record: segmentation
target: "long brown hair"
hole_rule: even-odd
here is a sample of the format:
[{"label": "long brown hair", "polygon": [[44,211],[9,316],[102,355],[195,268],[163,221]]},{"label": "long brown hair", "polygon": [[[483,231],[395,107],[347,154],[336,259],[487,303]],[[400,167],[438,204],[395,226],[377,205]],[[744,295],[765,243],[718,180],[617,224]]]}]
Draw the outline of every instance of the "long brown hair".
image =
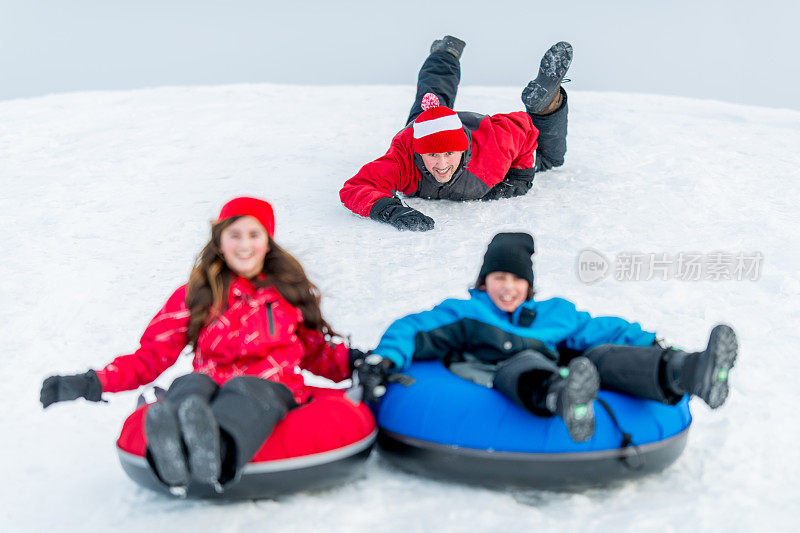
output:
[{"label": "long brown hair", "polygon": [[[240,218],[236,216],[212,224],[211,238],[199,255],[191,272],[187,286],[186,304],[190,312],[190,321],[187,333],[188,340],[195,350],[200,332],[213,316],[223,311],[227,300],[227,290],[234,275],[224,260],[220,248],[222,231]],[[309,280],[298,260],[268,237],[269,249],[266,255],[263,270],[264,278],[252,280],[257,287],[274,286],[289,303],[300,310],[306,327],[319,331],[328,338],[338,336],[322,317],[320,306],[321,295],[317,287]]]}]

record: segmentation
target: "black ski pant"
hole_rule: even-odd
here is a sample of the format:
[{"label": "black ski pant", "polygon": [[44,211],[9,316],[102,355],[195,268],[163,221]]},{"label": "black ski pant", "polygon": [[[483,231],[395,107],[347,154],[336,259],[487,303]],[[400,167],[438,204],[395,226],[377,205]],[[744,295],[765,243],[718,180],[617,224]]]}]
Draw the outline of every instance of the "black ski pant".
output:
[{"label": "black ski pant", "polygon": [[236,478],[243,467],[258,450],[277,424],[292,409],[297,406],[289,389],[284,385],[252,376],[241,376],[233,378],[220,387],[207,374],[193,373],[178,377],[167,391],[162,401],[171,403],[176,410],[184,400],[191,396],[199,396],[208,402],[219,426],[222,449],[222,475],[220,481],[224,483]]},{"label": "black ski pant", "polygon": [[[665,350],[657,346],[642,347],[605,344],[588,350],[584,354],[596,367],[599,374],[601,388],[620,392],[669,404],[676,404],[682,396],[672,391],[665,381]],[[494,388],[519,404],[539,415],[548,416],[552,414],[544,405],[549,385],[560,376],[560,369],[557,363],[542,353],[532,350],[525,350],[500,363],[493,380]]]},{"label": "black ski pant", "polygon": [[620,392],[639,397],[674,405],[680,400],[682,396],[673,391],[667,382],[665,374],[666,368],[666,361],[665,354],[670,352],[656,345],[646,347],[605,344],[593,348],[585,352],[584,356],[591,360],[599,372],[601,388]]},{"label": "black ski pant", "polygon": [[551,416],[555,414],[546,407],[545,401],[549,386],[553,381],[560,378],[560,370],[555,361],[540,352],[533,350],[524,350],[510,358],[499,363],[493,381],[494,388],[518,404],[541,416]]},{"label": "black ski pant", "polygon": [[[422,113],[421,102],[425,94],[429,92],[434,93],[439,99],[441,105],[453,109],[461,76],[459,60],[452,54],[447,52],[436,52],[429,55],[419,71],[415,99],[406,122],[407,126]],[[567,148],[566,144],[568,107],[566,91],[561,87],[563,101],[561,107],[553,113],[546,115],[529,114],[535,127],[539,130],[535,169],[538,172],[563,165]]]}]

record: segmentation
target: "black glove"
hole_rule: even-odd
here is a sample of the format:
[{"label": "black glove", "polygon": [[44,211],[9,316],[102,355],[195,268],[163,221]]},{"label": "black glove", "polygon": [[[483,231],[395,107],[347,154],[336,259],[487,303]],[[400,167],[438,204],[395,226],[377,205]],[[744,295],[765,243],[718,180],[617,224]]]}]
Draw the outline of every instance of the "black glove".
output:
[{"label": "black glove", "polygon": [[526,194],[531,189],[534,173],[533,169],[510,169],[504,180],[493,187],[480,199],[485,200],[494,200],[504,198],[510,198]]},{"label": "black glove", "polygon": [[370,212],[370,218],[386,223],[390,224],[400,230],[421,231],[425,231],[433,229],[435,224],[433,219],[410,207],[403,205],[399,199],[395,197],[380,198],[373,206]]},{"label": "black glove", "polygon": [[392,365],[391,361],[377,354],[368,354],[356,349],[350,348],[350,358],[351,366],[359,383],[363,387],[364,393],[364,400],[368,403],[374,403],[385,394],[389,376],[389,369]]},{"label": "black glove", "polygon": [[40,394],[40,401],[45,408],[56,402],[69,401],[82,397],[90,401],[96,402],[101,400],[102,386],[94,370],[90,370],[83,374],[63,376],[58,375],[49,377],[44,380]]},{"label": "black glove", "polygon": [[506,181],[502,181],[490,189],[480,200],[494,200],[506,198],[511,198],[517,195],[515,186]]},{"label": "black glove", "polygon": [[349,367],[352,372],[359,366],[363,363],[364,359],[369,355],[369,352],[365,352],[359,349],[355,348],[349,348]]}]

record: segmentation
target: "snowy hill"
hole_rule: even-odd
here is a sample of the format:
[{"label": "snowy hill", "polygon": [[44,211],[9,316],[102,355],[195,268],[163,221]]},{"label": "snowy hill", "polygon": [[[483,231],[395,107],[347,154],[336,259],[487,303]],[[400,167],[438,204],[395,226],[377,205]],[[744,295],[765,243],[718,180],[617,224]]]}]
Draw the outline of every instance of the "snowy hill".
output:
[{"label": "snowy hill", "polygon": [[[2,425],[4,434],[0,520],[5,531],[247,531],[308,529],[397,531],[576,530],[722,530],[789,529],[800,510],[800,429],[794,417],[800,361],[796,354],[800,288],[800,112],[658,96],[571,92],[569,148],[565,167],[536,176],[532,193],[520,198],[483,203],[408,201],[437,221],[435,231],[409,234],[353,215],[338,203],[338,188],[366,162],[383,154],[390,138],[402,125],[414,93],[411,87],[315,87],[238,85],[232,86],[79,93],[0,102],[0,224],[5,229],[0,327],[4,355]],[[239,194],[263,196],[276,206],[276,240],[299,258],[323,293],[326,318],[358,347],[371,348],[391,319],[465,293],[477,273],[486,243],[497,230],[530,230],[536,237],[535,277],[539,297],[564,296],[596,315],[619,314],[687,349],[702,348],[710,328],[719,321],[732,324],[740,335],[741,359],[731,376],[732,396],[718,413],[693,400],[694,424],[685,454],[662,475],[610,489],[571,494],[528,491],[505,493],[418,479],[394,470],[373,454],[366,479],[328,492],[230,505],[171,500],[141,489],[126,477],[117,461],[113,442],[138,393],[107,394],[108,404],[73,402],[42,411],[37,399],[42,378],[50,373],[82,372],[133,350],[145,325],[175,287],[184,282],[222,202]],[[681,254],[761,257],[757,274],[738,280],[661,280],[619,281],[618,270],[593,285],[579,281],[576,260],[581,250],[594,249],[618,267],[624,255],[675,259]],[[492,113],[521,109],[518,88],[464,87],[456,108]],[[157,381],[163,386],[190,368],[188,356]]]}]

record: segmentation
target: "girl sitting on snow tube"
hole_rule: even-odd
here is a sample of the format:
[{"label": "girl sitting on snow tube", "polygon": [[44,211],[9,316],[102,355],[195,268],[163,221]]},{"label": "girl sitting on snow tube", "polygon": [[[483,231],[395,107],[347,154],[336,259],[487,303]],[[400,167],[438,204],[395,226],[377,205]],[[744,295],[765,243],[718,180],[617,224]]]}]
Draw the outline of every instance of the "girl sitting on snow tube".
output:
[{"label": "girl sitting on snow tube", "polygon": [[414,361],[441,360],[456,374],[493,388],[536,415],[547,417],[557,415],[562,418],[572,439],[579,442],[588,440],[594,433],[594,400],[600,387],[667,404],[676,405],[685,394],[700,396],[713,410],[722,405],[728,396],[728,372],[734,364],[737,353],[737,340],[733,330],[724,324],[714,327],[705,351],[691,353],[658,345],[654,334],[642,330],[639,325],[616,317],[592,317],[564,299],[534,300],[532,261],[534,243],[531,235],[524,233],[499,233],[489,244],[477,281],[468,300],[448,299],[430,310],[404,317],[390,325],[371,355],[362,354],[356,360],[360,380],[380,394],[380,386],[394,370],[403,371]]},{"label": "girl sitting on snow tube", "polygon": [[338,382],[351,374],[349,349],[343,344],[329,341],[334,333],[321,315],[319,292],[306,276],[298,261],[274,242],[274,215],[269,202],[241,196],[225,204],[211,228],[211,239],[202,250],[187,284],[177,289],[147,327],[141,339],[141,347],[132,354],[118,357],[101,370],[77,375],[48,377],[43,383],[40,399],[44,408],[55,402],[84,398],[91,401],[101,401],[101,393],[130,390],[149,383],[174,364],[184,348],[190,344],[194,350],[193,373],[176,378],[160,402],[150,405],[144,416],[148,463],[160,480],[178,494],[185,493],[190,481],[219,490],[239,479],[242,470],[287,413],[310,400],[311,390],[304,385],[301,368]]}]

